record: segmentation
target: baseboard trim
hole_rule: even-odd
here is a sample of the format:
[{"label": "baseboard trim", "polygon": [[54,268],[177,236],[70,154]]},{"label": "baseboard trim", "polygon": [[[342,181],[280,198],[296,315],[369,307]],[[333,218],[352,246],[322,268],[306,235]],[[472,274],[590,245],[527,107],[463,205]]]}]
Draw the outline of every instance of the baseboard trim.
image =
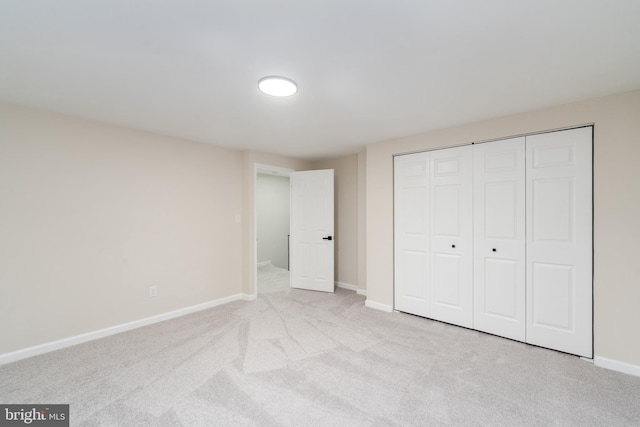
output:
[{"label": "baseboard trim", "polygon": [[252,301],[257,299],[257,294],[242,294],[242,300],[247,301]]},{"label": "baseboard trim", "polygon": [[234,295],[191,306],[158,315],[95,331],[51,342],[4,354],[0,354],[0,365],[2,365],[35,356],[113,335],[186,315],[236,301],[241,300],[250,300],[255,299],[255,295],[239,294]]},{"label": "baseboard trim", "polygon": [[594,356],[594,365],[600,367],[612,370],[631,375],[640,377],[640,366],[616,360],[598,356]]},{"label": "baseboard trim", "polygon": [[355,285],[347,283],[336,281],[335,280],[335,284],[337,287],[353,291],[357,291],[358,287]]},{"label": "baseboard trim", "polygon": [[365,302],[365,306],[370,308],[387,312],[391,313],[393,312],[393,308],[392,306],[376,302],[375,302],[368,299]]},{"label": "baseboard trim", "polygon": [[361,289],[359,288],[355,285],[347,283],[336,281],[335,283],[336,287],[356,292],[358,295],[362,295],[366,296],[366,290]]},{"label": "baseboard trim", "polygon": [[271,264],[271,261],[262,261],[264,262],[259,262],[257,263],[257,267],[266,266]]}]

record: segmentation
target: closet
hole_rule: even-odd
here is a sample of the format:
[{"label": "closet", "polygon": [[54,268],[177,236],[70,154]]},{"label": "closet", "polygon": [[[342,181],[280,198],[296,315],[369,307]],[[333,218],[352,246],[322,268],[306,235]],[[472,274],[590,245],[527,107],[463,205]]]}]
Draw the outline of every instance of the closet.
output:
[{"label": "closet", "polygon": [[394,309],[581,356],[592,357],[592,126],[576,128],[394,157],[394,231],[395,287]]}]

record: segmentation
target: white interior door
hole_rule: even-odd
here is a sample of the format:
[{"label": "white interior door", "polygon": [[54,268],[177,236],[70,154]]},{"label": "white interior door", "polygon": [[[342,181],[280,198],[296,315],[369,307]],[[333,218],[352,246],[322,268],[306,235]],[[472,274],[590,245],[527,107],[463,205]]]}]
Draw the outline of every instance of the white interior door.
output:
[{"label": "white interior door", "polygon": [[525,137],[473,145],[474,165],[474,329],[521,341],[525,339]]},{"label": "white interior door", "polygon": [[429,251],[430,246],[429,213],[429,153],[425,152],[414,154],[394,157],[394,255],[395,259],[394,280],[394,309],[426,317],[430,317],[431,312],[428,288],[428,276],[430,260]]},{"label": "white interior door", "polygon": [[290,176],[291,190],[291,235],[290,268],[291,286],[295,288],[328,292],[334,292],[334,170],[316,170],[308,171],[292,172]]},{"label": "white interior door", "polygon": [[431,257],[430,262],[431,318],[467,327],[473,327],[473,233],[472,172],[472,145],[434,151],[430,153],[430,203]]},{"label": "white interior door", "polygon": [[526,256],[527,276],[526,315],[527,321],[526,342],[586,357],[592,357],[592,130],[592,127],[547,133],[526,137],[527,173],[527,252]]}]

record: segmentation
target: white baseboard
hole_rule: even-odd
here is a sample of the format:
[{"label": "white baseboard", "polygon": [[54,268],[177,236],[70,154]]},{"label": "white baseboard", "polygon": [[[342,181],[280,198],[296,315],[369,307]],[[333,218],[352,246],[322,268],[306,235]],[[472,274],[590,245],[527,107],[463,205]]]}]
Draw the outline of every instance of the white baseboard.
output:
[{"label": "white baseboard", "polygon": [[613,359],[605,358],[606,357],[594,356],[594,362],[595,366],[597,366],[631,375],[640,377],[640,366],[631,364]]},{"label": "white baseboard", "polygon": [[393,312],[393,308],[392,306],[376,302],[375,302],[368,299],[365,302],[365,306],[370,308],[379,310],[387,312]]},{"label": "white baseboard", "polygon": [[357,291],[357,286],[352,284],[336,281],[335,280],[335,284],[337,287],[353,291]]},{"label": "white baseboard", "polygon": [[271,261],[262,261],[264,262],[259,262],[257,263],[257,267],[259,267],[269,265],[271,264]]},{"label": "white baseboard", "polygon": [[365,295],[366,297],[366,290],[361,289],[359,288],[355,285],[347,283],[336,281],[335,284],[337,287],[349,290],[354,291],[359,295]]},{"label": "white baseboard", "polygon": [[357,286],[352,284],[336,281],[335,284],[337,287],[353,291],[357,291]]},{"label": "white baseboard", "polygon": [[257,299],[257,294],[242,294],[242,300],[247,301],[252,301]]},{"label": "white baseboard", "polygon": [[161,322],[193,313],[239,300],[248,300],[255,299],[255,295],[239,294],[214,300],[158,315],[99,330],[63,339],[0,355],[0,365],[9,363],[83,343]]}]

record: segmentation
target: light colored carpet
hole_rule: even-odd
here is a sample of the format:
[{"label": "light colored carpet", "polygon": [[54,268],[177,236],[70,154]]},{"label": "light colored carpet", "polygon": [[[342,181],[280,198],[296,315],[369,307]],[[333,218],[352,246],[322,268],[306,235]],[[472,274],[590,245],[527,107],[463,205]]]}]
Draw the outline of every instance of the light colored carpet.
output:
[{"label": "light colored carpet", "polygon": [[[365,308],[363,296],[337,288],[335,295],[289,289],[284,283],[263,286],[256,301],[235,303],[0,367],[0,403],[71,403],[71,425],[156,426],[419,426],[460,425],[495,426],[611,426],[640,425],[640,378],[605,370],[568,355],[400,313],[391,314]],[[262,276],[288,278],[284,271],[260,271]]]},{"label": "light colored carpet", "polygon": [[258,267],[258,294],[272,293],[276,292],[287,291],[289,290],[290,276],[289,271],[285,269],[276,267],[271,264],[269,264]]}]

